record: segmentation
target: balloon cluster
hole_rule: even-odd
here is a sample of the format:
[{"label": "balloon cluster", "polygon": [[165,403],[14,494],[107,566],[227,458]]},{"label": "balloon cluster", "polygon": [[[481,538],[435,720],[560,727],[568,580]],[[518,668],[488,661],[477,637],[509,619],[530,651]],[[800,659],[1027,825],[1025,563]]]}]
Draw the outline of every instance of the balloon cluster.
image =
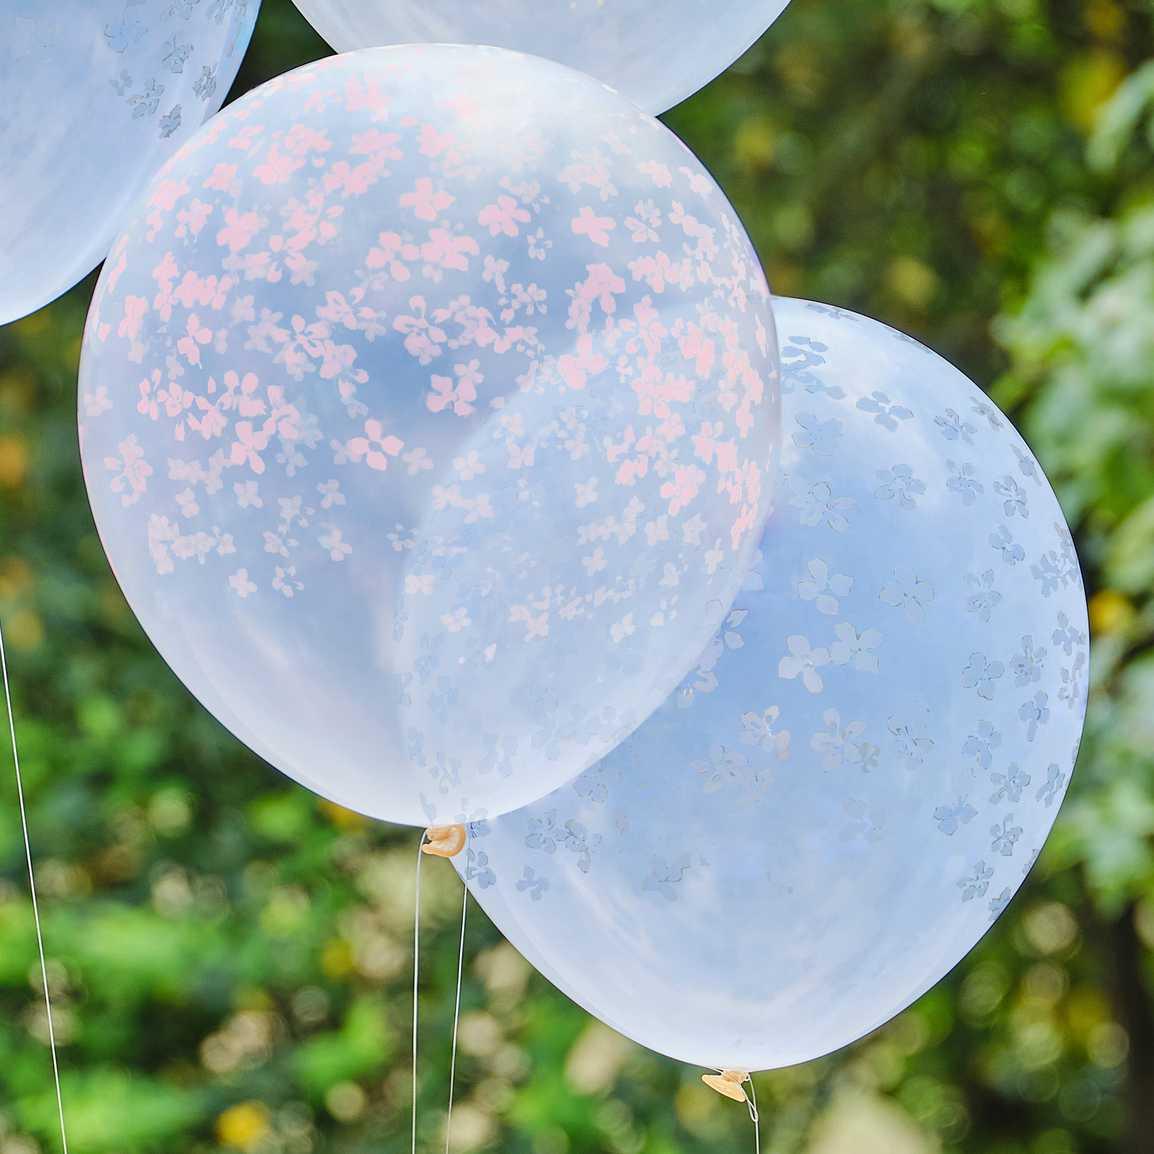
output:
[{"label": "balloon cluster", "polygon": [[[1048,832],[1073,767],[1087,691],[1087,622],[1078,562],[1059,505],[1024,441],[972,383],[925,347],[874,321],[819,304],[771,299],[759,263],[735,212],[698,160],[652,116],[707,81],[768,26],[787,0],[601,0],[299,1],[341,54],[263,84],[192,134],[193,123],[220,102],[255,16],[244,0],[77,4],[75,18],[11,0],[16,34],[0,42],[26,100],[44,80],[41,43],[95,56],[82,72],[100,99],[59,103],[47,130],[0,129],[0,189],[19,209],[0,223],[0,254],[36,276],[0,276],[0,320],[42,304],[110,251],[91,306],[80,369],[80,442],[90,501],[108,557],[127,598],[164,658],[209,710],[261,756],[320,794],[379,819],[438,828],[428,845],[454,862],[479,902],[540,971],[604,1021],[658,1051],[724,1071],[712,1084],[738,1098],[745,1071],[803,1061],[851,1041],[897,1013],[968,952],[1020,885]],[[92,175],[100,138],[75,128],[85,116],[116,141],[122,163]]]}]

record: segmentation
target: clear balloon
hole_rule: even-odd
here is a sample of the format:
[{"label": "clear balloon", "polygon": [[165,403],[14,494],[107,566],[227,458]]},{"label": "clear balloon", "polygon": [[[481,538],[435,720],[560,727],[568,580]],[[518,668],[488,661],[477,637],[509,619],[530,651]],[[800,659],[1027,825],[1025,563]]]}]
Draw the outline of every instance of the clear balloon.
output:
[{"label": "clear balloon", "polygon": [[1007,420],[964,376],[928,349],[875,321],[815,304],[779,300],[785,423],[780,500],[742,590],[712,644],[672,698],[620,748],[569,786],[524,810],[474,827],[462,869],[475,896],[513,944],[549,979],[607,1024],[655,1050],[703,1066],[751,1070],[795,1064],[843,1046],[883,1023],[933,985],[975,944],[1021,884],[1048,834],[1069,779],[1083,720],[1087,671],[1087,620],[1079,566],[1060,508],[1036,461]]},{"label": "clear balloon", "polygon": [[338,51],[409,42],[489,44],[542,56],[585,71],[608,84],[654,115],[680,102],[721,73],[763,34],[787,6],[789,0],[586,0],[294,0],[319,33]]},{"label": "clear balloon", "polygon": [[336,56],[268,83],[215,118],[158,176],[106,265],[89,318],[81,369],[82,450],[90,498],[108,555],[127,597],[163,656],[204,704],[259,754],[321,794],[374,816],[419,825],[500,813],[542,796],[608,752],[667,696],[730,604],[758,534],[779,422],[776,339],[762,271],[737,218],[710,177],[668,130],[588,77],[550,62],[494,49],[412,46]]},{"label": "clear balloon", "polygon": [[260,0],[19,0],[0,0],[0,283],[0,325],[12,321],[48,303],[89,273],[105,256],[129,208],[160,164],[220,107],[232,83],[251,35]]}]

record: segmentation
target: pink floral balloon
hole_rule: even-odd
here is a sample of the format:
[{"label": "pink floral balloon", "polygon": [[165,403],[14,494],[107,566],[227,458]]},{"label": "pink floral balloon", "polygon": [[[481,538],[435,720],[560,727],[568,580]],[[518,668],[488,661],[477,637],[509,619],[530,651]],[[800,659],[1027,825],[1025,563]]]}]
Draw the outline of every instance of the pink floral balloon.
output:
[{"label": "pink floral balloon", "polygon": [[421,825],[502,813],[542,796],[612,749],[674,688],[729,606],[762,520],[779,423],[776,344],[766,285],[748,240],[725,198],[697,161],[665,128],[590,78],[550,62],[494,49],[409,45],[330,58],[268,83],[214,119],[162,170],[106,265],[90,314],[81,369],[81,432],[87,484],[102,538],[124,592],[163,656],[205,705],[256,752],[323,795],[377,817]]}]

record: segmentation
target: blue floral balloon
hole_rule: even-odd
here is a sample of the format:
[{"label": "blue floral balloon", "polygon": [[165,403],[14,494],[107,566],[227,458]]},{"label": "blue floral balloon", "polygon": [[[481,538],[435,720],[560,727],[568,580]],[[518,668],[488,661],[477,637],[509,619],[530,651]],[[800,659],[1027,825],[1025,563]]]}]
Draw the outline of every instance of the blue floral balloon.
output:
[{"label": "blue floral balloon", "polygon": [[409,42],[488,44],[542,56],[572,66],[602,80],[652,114],[663,112],[704,86],[744,53],[782,13],[790,0],[477,0],[294,0],[316,29],[338,52]]},{"label": "blue floral balloon", "polygon": [[87,327],[80,379],[82,446],[88,490],[107,553],[128,599],[165,658],[211,711],[265,758],[329,798],[377,817],[420,825],[497,814],[541,797],[608,752],[670,693],[730,604],[762,523],[779,423],[776,337],[761,267],[730,205],[699,163],[667,129],[590,78],[551,62],[493,49],[420,45],[337,56],[272,81],[214,118],[158,175],[105,266]]},{"label": "blue floral balloon", "polygon": [[260,0],[0,0],[0,325],[46,305],[91,271],[105,257],[125,214],[154,172],[222,103],[234,79],[255,22]]},{"label": "blue floral balloon", "polygon": [[694,1064],[747,1071],[802,1062],[844,1045],[882,1024],[939,980],[978,940],[1021,884],[1047,836],[1069,779],[1082,726],[1087,683],[1087,619],[1078,561],[1061,510],[1034,457],[1003,415],[962,374],[924,347],[875,321],[820,305],[779,299],[774,305],[782,341],[785,437],[779,499],[741,593],[694,669],[667,703],[623,745],[573,783],[520,812],[474,826],[462,869],[475,896],[506,935],[544,975],[610,1026],[652,1048]]}]

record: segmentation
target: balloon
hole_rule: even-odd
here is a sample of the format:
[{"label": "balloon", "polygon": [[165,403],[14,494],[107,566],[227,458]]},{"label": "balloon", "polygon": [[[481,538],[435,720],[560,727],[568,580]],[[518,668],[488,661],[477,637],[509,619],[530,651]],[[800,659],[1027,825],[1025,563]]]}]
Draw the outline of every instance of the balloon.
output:
[{"label": "balloon", "polygon": [[731,603],[763,517],[763,480],[779,429],[776,341],[764,277],[738,220],[704,169],[667,129],[589,78],[550,62],[493,49],[416,45],[333,57],[266,84],[214,119],[159,175],[105,266],[88,323],[80,377],[85,477],[104,546],[126,596],[163,656],[202,702],[257,753],[323,795],[368,815],[411,824],[446,823],[506,811],[545,795],[608,752],[671,692]]},{"label": "balloon", "polygon": [[596,76],[651,113],[660,113],[680,102],[721,73],[762,35],[786,7],[790,0],[618,0],[294,0],[313,26],[338,52],[405,42],[490,44],[547,57]]},{"label": "balloon", "polygon": [[0,0],[0,285],[0,325],[46,305],[90,272],[104,257],[125,214],[154,171],[225,100],[251,35],[260,0],[70,0]]},{"label": "balloon", "polygon": [[701,1066],[754,1070],[804,1062],[848,1043],[888,1020],[939,980],[974,945],[1021,884],[1052,824],[1072,767],[1085,709],[1088,626],[1079,567],[1061,511],[1033,456],[1005,418],[964,376],[926,348],[875,321],[817,304],[778,299],[774,308],[782,341],[784,436],[779,500],[743,589],[715,639],[675,695],[620,748],[570,785],[523,811],[474,826],[463,871],[475,896],[512,943],[549,979],[607,1024],[655,1050]]}]

